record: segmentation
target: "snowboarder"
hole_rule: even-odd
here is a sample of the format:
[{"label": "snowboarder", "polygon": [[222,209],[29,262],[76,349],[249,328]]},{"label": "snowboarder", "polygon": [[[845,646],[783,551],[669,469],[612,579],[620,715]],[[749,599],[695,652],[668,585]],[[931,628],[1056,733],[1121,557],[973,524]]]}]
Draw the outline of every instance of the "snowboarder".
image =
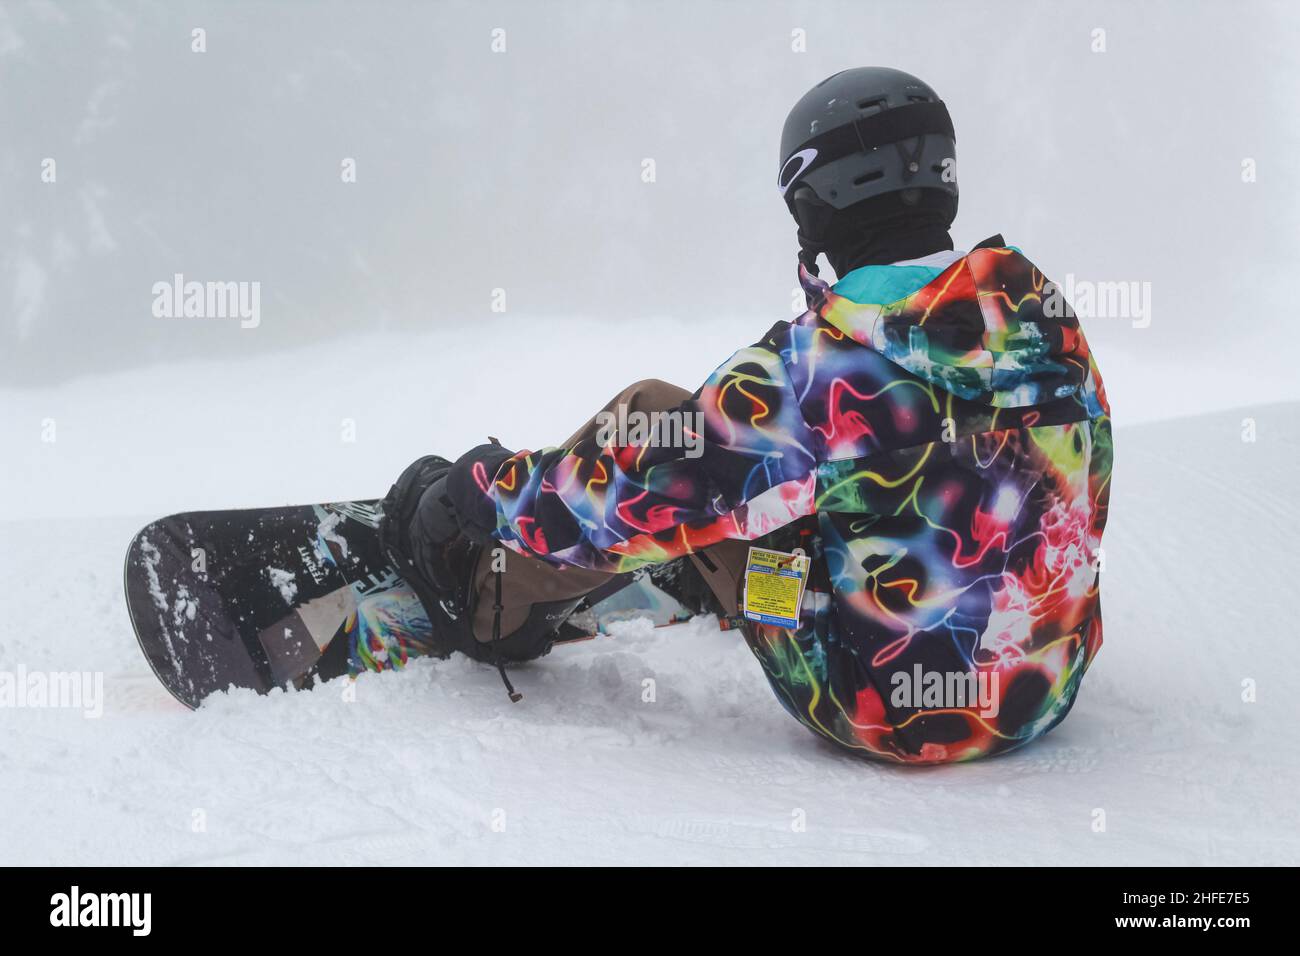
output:
[{"label": "snowboarder", "polygon": [[[707,586],[699,603],[738,623],[783,706],[811,730],[845,747],[884,760],[935,764],[998,753],[1030,741],[1063,720],[1102,638],[1098,561],[1109,491],[1111,431],[1103,383],[1076,318],[1057,291],[1021,252],[997,236],[958,252],[948,232],[956,214],[955,133],[945,105],[926,83],[900,70],[848,69],[821,82],[798,101],[783,126],[777,187],[798,227],[799,277],[809,308],[796,319],[777,323],[725,362],[693,393],[657,380],[633,384],[557,447],[517,452],[490,440],[452,461],[428,456],[408,467],[384,501],[383,545],[427,605],[437,653],[461,652],[503,666],[545,653],[575,606],[593,591],[616,588],[637,568],[684,558]],[[811,557],[785,626],[743,605],[759,587],[750,546]],[[818,277],[821,254],[840,278],[831,286]]]}]

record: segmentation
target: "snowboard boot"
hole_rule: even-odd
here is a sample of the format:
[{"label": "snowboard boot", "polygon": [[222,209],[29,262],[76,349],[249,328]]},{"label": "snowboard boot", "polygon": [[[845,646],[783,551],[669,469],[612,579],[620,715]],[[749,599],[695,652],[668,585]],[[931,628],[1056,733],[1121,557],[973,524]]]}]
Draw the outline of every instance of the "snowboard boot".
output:
[{"label": "snowboard boot", "polygon": [[471,587],[473,571],[481,549],[461,533],[450,505],[445,500],[445,480],[452,463],[443,457],[431,455],[418,459],[403,472],[382,502],[383,515],[379,528],[380,544],[384,553],[419,597],[433,627],[436,656],[445,658],[454,650],[470,653],[475,644],[471,623]]},{"label": "snowboard boot", "polygon": [[501,633],[502,573],[491,573],[492,583],[485,596],[492,600],[488,640],[475,639],[475,617],[478,602],[484,598],[478,582],[486,550],[462,532],[455,508],[447,491],[447,477],[453,464],[440,456],[425,456],[405,469],[382,503],[383,515],[379,530],[381,546],[388,559],[415,591],[432,625],[436,656],[447,658],[453,650],[496,667],[512,702],[521,699],[506,674],[505,663],[534,659],[549,651],[567,618],[582,600],[581,595],[565,602],[533,603],[526,620],[509,634]]}]

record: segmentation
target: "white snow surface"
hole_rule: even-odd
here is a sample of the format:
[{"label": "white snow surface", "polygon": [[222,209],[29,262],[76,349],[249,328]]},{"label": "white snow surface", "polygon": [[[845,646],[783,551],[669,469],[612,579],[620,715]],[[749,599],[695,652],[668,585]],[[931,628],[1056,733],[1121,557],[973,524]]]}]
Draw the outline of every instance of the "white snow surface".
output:
[{"label": "white snow surface", "polygon": [[[642,621],[512,670],[524,701],[511,705],[494,670],[463,659],[418,662],[401,673],[363,676],[349,701],[339,681],[308,693],[218,694],[193,714],[171,699],[152,676],[132,637],[121,587],[122,559],[133,532],[164,511],[232,505],[222,488],[287,487],[285,501],[381,493],[408,456],[467,445],[492,409],[486,405],[444,445],[416,435],[406,446],[345,464],[335,492],[297,499],[296,492],[330,483],[315,470],[326,452],[304,440],[301,456],[262,457],[277,419],[256,431],[251,401],[234,392],[231,403],[257,454],[224,435],[189,435],[156,385],[184,368],[82,383],[56,393],[0,392],[28,414],[32,437],[3,478],[13,496],[0,524],[0,671],[91,671],[103,674],[104,713],[96,719],[68,709],[0,708],[0,863],[7,864],[1035,864],[1294,864],[1300,862],[1300,645],[1294,632],[1300,404],[1280,402],[1126,426],[1117,406],[1116,463],[1103,590],[1106,642],[1068,719],[1044,739],[1009,756],[944,768],[902,768],[865,762],[818,740],[783,711],[738,634],[718,631],[712,618],[657,630]],[[149,460],[100,456],[95,416],[136,415],[116,433],[130,449],[145,448],[144,434],[165,440]],[[524,405],[510,429],[521,434],[546,417],[558,438],[557,413]],[[59,418],[59,440],[46,448],[35,445],[36,424],[46,406]],[[342,405],[321,381],[329,444]],[[168,499],[156,511],[142,508],[141,474]],[[204,472],[193,463],[219,447],[225,470]],[[1245,418],[1255,420],[1257,441],[1242,441]],[[1254,681],[1256,702],[1243,701],[1243,681]],[[571,411],[592,406],[591,395],[577,395]],[[655,702],[642,700],[646,680],[654,680]],[[301,374],[284,388],[305,395]]]}]

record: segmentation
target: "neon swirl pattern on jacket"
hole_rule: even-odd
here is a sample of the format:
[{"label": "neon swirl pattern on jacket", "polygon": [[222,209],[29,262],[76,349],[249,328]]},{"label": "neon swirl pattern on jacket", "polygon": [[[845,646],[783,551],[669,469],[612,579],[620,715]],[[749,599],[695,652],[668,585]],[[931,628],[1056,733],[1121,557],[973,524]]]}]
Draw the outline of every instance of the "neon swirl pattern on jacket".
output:
[{"label": "neon swirl pattern on jacket", "polygon": [[496,500],[499,537],[508,547],[549,561],[617,572],[664,561],[729,538],[805,544],[815,561],[797,630],[746,624],[745,636],[785,709],[816,733],[867,756],[899,762],[941,763],[1000,753],[1040,736],[1064,717],[1102,640],[1097,563],[1107,512],[1112,451],[1109,411],[1100,375],[1076,318],[1038,270],[1014,247],[975,250],[943,269],[913,265],[864,267],[831,288],[801,268],[799,278],[814,307],[724,363],[680,410],[701,415],[702,454],[691,459],[679,448],[596,445],[518,453],[483,488]]}]

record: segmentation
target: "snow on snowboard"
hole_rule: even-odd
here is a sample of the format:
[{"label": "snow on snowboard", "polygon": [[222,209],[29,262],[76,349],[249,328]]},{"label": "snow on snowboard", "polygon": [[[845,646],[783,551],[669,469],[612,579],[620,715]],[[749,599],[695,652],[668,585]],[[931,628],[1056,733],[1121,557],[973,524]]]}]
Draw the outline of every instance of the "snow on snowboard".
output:
[{"label": "snow on snowboard", "polygon": [[[412,633],[428,633],[428,619],[413,591],[382,555],[378,537],[379,501],[369,500],[275,508],[180,513],[152,522],[133,538],[124,564],[126,598],[135,634],[155,674],[171,694],[192,709],[211,693],[237,686],[267,693],[276,688],[304,688],[358,670],[359,648],[367,652],[409,643]],[[661,625],[690,617],[690,611],[654,584],[652,571],[590,608],[580,608],[569,621],[588,639],[615,621],[646,616]]]}]

